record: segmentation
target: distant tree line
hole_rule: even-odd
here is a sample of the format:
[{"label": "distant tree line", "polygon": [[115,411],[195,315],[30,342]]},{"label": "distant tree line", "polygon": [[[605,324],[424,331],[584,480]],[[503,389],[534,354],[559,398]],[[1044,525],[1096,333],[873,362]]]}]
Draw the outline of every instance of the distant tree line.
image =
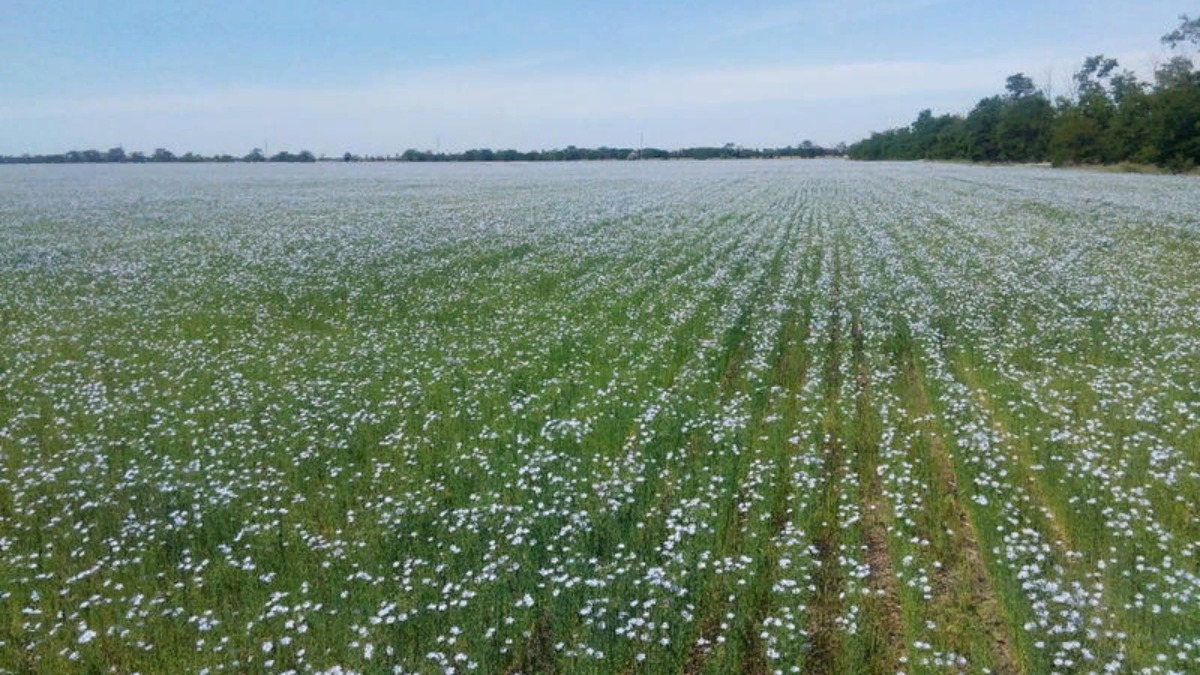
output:
[{"label": "distant tree line", "polygon": [[1021,72],[1008,77],[1004,93],[981,99],[966,116],[947,114],[936,116],[928,109],[922,110],[912,125],[874,134],[846,149],[850,158],[868,160],[956,159],[989,162],[1051,162],[1057,164],[1145,163],[1185,172],[1200,165],[1200,72],[1183,52],[1190,47],[1200,48],[1200,20],[1183,15],[1179,27],[1161,39],[1175,54],[1154,70],[1154,82],[1145,82],[1110,58],[1100,55],[1088,57],[1073,75],[1071,93],[1052,100],[1048,91],[1038,90],[1031,79]]},{"label": "distant tree line", "polygon": [[603,146],[596,148],[580,148],[572,145],[562,149],[526,151],[511,150],[473,149],[462,152],[438,152],[410,149],[396,155],[358,155],[347,152],[340,158],[317,157],[307,150],[294,153],[283,151],[268,157],[259,147],[240,158],[227,154],[207,156],[189,152],[180,156],[162,147],[148,155],[141,152],[128,152],[119,147],[106,150],[73,150],[62,154],[38,155],[0,156],[0,163],[15,164],[134,163],[243,162],[390,161],[395,162],[451,162],[564,161],[651,159],[680,159],[813,158],[842,155],[845,150],[844,144],[829,149],[806,140],[797,145],[780,148],[750,149],[731,143],[718,147],[695,147],[669,151],[655,148],[619,148]]},{"label": "distant tree line", "polygon": [[256,148],[244,156],[238,157],[226,154],[207,156],[191,152],[178,155],[165,148],[158,148],[148,155],[139,151],[127,152],[120,146],[104,151],[94,150],[72,150],[61,154],[39,155],[0,156],[0,164],[64,164],[87,163],[189,163],[212,162],[226,163],[239,162],[314,162],[318,159],[309,151],[303,150],[298,153],[283,151],[268,157],[261,149]]},{"label": "distant tree line", "polygon": [[425,151],[409,149],[395,157],[361,157],[348,153],[342,157],[344,161],[456,162],[553,161],[579,161],[657,159],[661,160],[674,159],[728,159],[815,158],[840,155],[845,149],[844,145],[833,148],[826,148],[806,140],[797,145],[778,148],[747,148],[731,143],[716,147],[704,146],[670,150],[655,148],[638,148],[601,146],[597,148],[582,148],[571,145],[561,149],[522,151],[512,149],[494,150],[485,148],[456,153]]}]

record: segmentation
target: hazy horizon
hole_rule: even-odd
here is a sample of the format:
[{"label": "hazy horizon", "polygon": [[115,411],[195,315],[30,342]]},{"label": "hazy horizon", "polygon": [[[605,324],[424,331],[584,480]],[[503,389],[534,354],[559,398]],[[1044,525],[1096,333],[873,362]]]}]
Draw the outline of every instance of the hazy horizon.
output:
[{"label": "hazy horizon", "polygon": [[471,148],[631,147],[640,144],[668,149],[731,142],[750,147],[780,147],[810,140],[827,147],[909,122],[920,108],[964,113],[981,97],[1002,91],[1005,75],[1022,71],[1061,94],[1072,72],[1087,54],[1104,53],[1143,75],[1165,54],[1158,41],[1190,7],[1174,2],[1012,2],[999,7],[960,0],[918,0],[766,3],[734,8],[718,3],[528,3],[507,7],[489,3],[453,3],[407,8],[372,2],[341,10],[318,3],[216,4],[131,2],[113,8],[98,2],[40,3],[21,0],[0,6],[0,53],[8,67],[0,71],[0,154],[51,153],[87,148],[242,154],[255,147],[320,153],[393,154],[411,148],[458,152]]}]

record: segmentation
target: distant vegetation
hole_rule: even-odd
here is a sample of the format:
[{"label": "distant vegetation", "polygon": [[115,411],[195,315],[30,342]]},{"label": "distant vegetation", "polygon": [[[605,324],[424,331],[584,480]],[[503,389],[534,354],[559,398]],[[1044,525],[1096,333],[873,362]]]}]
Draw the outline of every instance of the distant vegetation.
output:
[{"label": "distant vegetation", "polygon": [[[780,148],[746,148],[731,142],[720,146],[702,146],[671,150],[655,148],[627,148],[602,146],[597,148],[581,148],[571,145],[561,149],[522,152],[510,149],[504,150],[474,149],[461,153],[439,153],[409,149],[396,158],[402,161],[548,161],[613,160],[638,159],[721,159],[793,157],[810,158],[841,155],[845,149],[843,145],[833,148],[826,148],[806,140],[797,145]],[[348,161],[359,158],[347,155],[342,158]]]},{"label": "distant vegetation", "polygon": [[957,159],[990,162],[1051,162],[1057,165],[1123,163],[1154,164],[1182,172],[1200,166],[1200,73],[1184,51],[1191,47],[1200,47],[1200,20],[1183,15],[1179,27],[1161,39],[1175,55],[1155,69],[1153,83],[1140,81],[1132,71],[1120,68],[1117,60],[1100,55],[1088,57],[1073,76],[1070,94],[1051,99],[1050,91],[1038,90],[1031,79],[1021,72],[1008,77],[1004,93],[982,99],[966,116],[946,114],[936,117],[929,108],[921,111],[912,125],[875,134],[847,148],[850,158],[869,160]]},{"label": "distant vegetation", "polygon": [[561,149],[526,151],[512,150],[472,149],[459,153],[409,149],[394,155],[357,155],[348,152],[337,158],[317,157],[308,150],[292,153],[287,151],[268,156],[259,147],[244,156],[220,155],[206,156],[190,152],[180,156],[162,147],[148,155],[142,152],[126,152],[121,146],[107,150],[73,150],[62,154],[38,155],[0,156],[0,164],[149,163],[226,162],[299,162],[334,161],[467,162],[619,160],[636,159],[681,159],[810,158],[842,155],[845,151],[844,143],[829,149],[806,140],[797,145],[780,148],[747,148],[731,143],[716,147],[693,147],[670,151],[656,148],[619,148],[615,147],[581,148],[571,145]]},{"label": "distant vegetation", "polygon": [[226,154],[207,156],[191,152],[179,155],[165,148],[158,148],[148,155],[141,151],[127,152],[120,146],[103,151],[93,149],[85,150],[72,150],[61,154],[39,155],[0,156],[0,163],[15,164],[64,164],[87,163],[189,163],[212,162],[316,162],[317,158],[312,152],[305,150],[295,153],[284,151],[268,156],[261,149],[256,148],[244,156],[238,157]]}]

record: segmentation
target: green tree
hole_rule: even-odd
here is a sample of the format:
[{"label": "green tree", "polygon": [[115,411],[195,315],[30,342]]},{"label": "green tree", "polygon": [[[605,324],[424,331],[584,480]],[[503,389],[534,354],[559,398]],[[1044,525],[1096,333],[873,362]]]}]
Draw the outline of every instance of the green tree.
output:
[{"label": "green tree", "polygon": [[977,161],[997,161],[1002,158],[998,140],[997,130],[1003,115],[1004,101],[998,96],[992,96],[979,101],[965,119],[965,130],[968,158]]},{"label": "green tree", "polygon": [[[1177,170],[1187,170],[1200,165],[1200,72],[1196,71],[1190,58],[1179,52],[1155,72],[1156,85],[1151,108],[1150,133],[1158,162]],[[1192,19],[1182,14],[1179,27],[1161,38],[1173,51],[1178,52],[1190,44],[1200,48],[1200,18]]]},{"label": "green tree", "polygon": [[1072,75],[1077,94],[1076,100],[1065,99],[1059,100],[1059,107],[1051,136],[1051,158],[1054,163],[1101,163],[1111,155],[1111,148],[1105,139],[1111,119],[1116,108],[1109,92],[1108,81],[1113,72],[1119,65],[1116,60],[1101,55],[1087,57],[1078,71]]},{"label": "green tree", "polygon": [[1097,120],[1086,114],[1082,108],[1070,100],[1064,100],[1060,103],[1054,123],[1050,143],[1050,159],[1055,165],[1074,164],[1098,161],[1102,156],[1100,141],[1103,131]]},{"label": "green tree", "polygon": [[1018,100],[1032,96],[1038,92],[1032,79],[1027,76],[1023,73],[1017,73],[1008,77],[1006,81],[1006,91],[1010,100]]},{"label": "green tree", "polygon": [[960,116],[944,115],[939,118],[939,128],[933,145],[930,151],[930,157],[936,159],[959,159],[968,157],[968,146],[965,125],[965,120]]},{"label": "green tree", "polygon": [[911,126],[911,141],[913,158],[921,158],[928,159],[937,137],[938,127],[938,121],[934,116],[931,109],[926,108],[919,112],[917,118]]},{"label": "green tree", "polygon": [[1090,97],[1098,97],[1107,98],[1104,82],[1119,65],[1118,61],[1101,54],[1087,57],[1078,71],[1073,74],[1073,81],[1077,89],[1078,97],[1081,101]]},{"label": "green tree", "polygon": [[1114,109],[1108,123],[1108,129],[1105,138],[1105,160],[1111,162],[1132,161],[1140,163],[1149,163],[1155,161],[1157,155],[1151,142],[1151,131],[1152,101],[1147,85],[1139,80],[1134,73],[1127,70],[1111,77],[1110,88]]},{"label": "green tree", "polygon": [[1007,77],[1004,94],[981,99],[965,118],[948,115],[937,117],[928,109],[921,110],[911,125],[874,134],[848,147],[845,154],[856,159],[966,158],[978,161],[1039,161],[1049,158],[1053,163],[1152,162],[1180,170],[1200,165],[1200,75],[1186,51],[1200,47],[1200,20],[1183,15],[1177,28],[1161,38],[1176,53],[1155,71],[1153,87],[1128,70],[1120,70],[1118,61],[1101,54],[1087,57],[1073,77],[1072,95],[1058,98],[1053,104],[1023,72]]},{"label": "green tree", "polygon": [[1047,157],[1054,119],[1053,107],[1047,99],[1039,93],[1028,94],[1024,93],[1018,97],[1010,97],[1003,107],[996,129],[996,141],[1001,159],[1005,161],[1044,161]]},{"label": "green tree", "polygon": [[1200,16],[1192,20],[1186,13],[1180,16],[1180,25],[1173,31],[1163,36],[1162,42],[1170,48],[1175,49],[1188,43],[1200,47]]}]

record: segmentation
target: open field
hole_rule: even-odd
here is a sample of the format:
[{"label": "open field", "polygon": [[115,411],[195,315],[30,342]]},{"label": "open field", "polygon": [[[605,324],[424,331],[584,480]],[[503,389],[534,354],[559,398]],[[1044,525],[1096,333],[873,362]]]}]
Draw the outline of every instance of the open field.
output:
[{"label": "open field", "polygon": [[603,165],[13,168],[0,169],[0,672],[562,672],[655,673],[1200,672],[1200,182],[1189,178],[941,165],[782,161]]}]

